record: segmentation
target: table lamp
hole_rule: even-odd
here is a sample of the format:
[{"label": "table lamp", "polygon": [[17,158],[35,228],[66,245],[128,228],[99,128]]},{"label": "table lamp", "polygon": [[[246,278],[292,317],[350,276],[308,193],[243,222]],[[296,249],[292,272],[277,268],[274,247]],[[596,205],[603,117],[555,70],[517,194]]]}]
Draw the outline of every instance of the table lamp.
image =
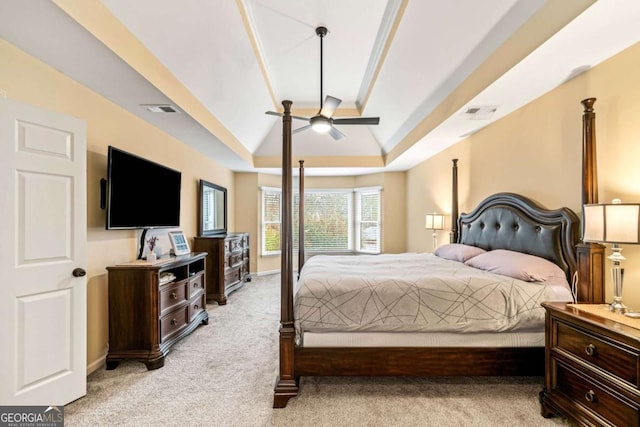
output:
[{"label": "table lamp", "polygon": [[433,249],[435,249],[437,245],[437,230],[443,230],[444,228],[445,216],[441,214],[434,213],[432,214],[427,214],[425,221],[425,229],[431,229],[433,232],[432,236],[433,238]]},{"label": "table lamp", "polygon": [[611,243],[612,254],[608,257],[613,263],[612,270],[613,288],[613,301],[610,305],[610,310],[617,313],[625,313],[626,309],[622,302],[624,271],[620,263],[626,259],[621,253],[622,249],[618,244],[640,244],[640,204],[631,204],[621,203],[619,199],[615,199],[611,204],[584,204],[584,219],[583,242]]}]

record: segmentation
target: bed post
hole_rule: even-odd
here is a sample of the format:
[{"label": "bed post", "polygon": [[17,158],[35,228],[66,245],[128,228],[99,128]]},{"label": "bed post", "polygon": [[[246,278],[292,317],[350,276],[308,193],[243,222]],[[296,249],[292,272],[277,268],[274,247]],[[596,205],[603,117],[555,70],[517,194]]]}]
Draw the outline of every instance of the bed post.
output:
[{"label": "bed post", "polygon": [[[578,290],[577,298],[579,302],[604,303],[605,299],[604,284],[604,246],[596,243],[579,243],[576,248],[577,256]],[[596,98],[588,98],[581,101],[584,108],[583,117],[582,160],[582,204],[598,203],[598,191],[596,145],[595,128],[595,113],[593,108]],[[584,208],[582,206],[582,218],[584,218]]]},{"label": "bed post", "polygon": [[286,100],[282,102],[284,108],[283,123],[282,180],[282,212],[281,243],[281,321],[279,331],[279,373],[274,390],[274,408],[280,408],[285,407],[289,399],[297,395],[298,387],[294,373],[294,345],[295,333],[293,317],[293,304],[292,233],[292,166],[291,162],[292,120],[290,113],[292,101]]},{"label": "bed post", "polygon": [[458,218],[459,214],[458,209],[459,209],[458,202],[458,174],[457,165],[458,159],[452,159],[453,164],[452,167],[452,197],[451,204],[452,202],[451,212],[451,224],[450,243],[456,243],[458,240]]},{"label": "bed post", "polygon": [[298,278],[299,276],[305,261],[304,240],[304,160],[299,160],[299,219],[298,226],[299,224],[298,243],[299,247],[298,256]]}]

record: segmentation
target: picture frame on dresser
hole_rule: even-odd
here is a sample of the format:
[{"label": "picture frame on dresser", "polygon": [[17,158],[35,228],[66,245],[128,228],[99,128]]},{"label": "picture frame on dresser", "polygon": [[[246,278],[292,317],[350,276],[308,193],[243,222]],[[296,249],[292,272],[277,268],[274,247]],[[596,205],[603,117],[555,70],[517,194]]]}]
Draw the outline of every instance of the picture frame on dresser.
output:
[{"label": "picture frame on dresser", "polygon": [[174,255],[176,256],[188,254],[191,252],[189,244],[187,239],[185,235],[182,231],[173,231],[168,233]]}]

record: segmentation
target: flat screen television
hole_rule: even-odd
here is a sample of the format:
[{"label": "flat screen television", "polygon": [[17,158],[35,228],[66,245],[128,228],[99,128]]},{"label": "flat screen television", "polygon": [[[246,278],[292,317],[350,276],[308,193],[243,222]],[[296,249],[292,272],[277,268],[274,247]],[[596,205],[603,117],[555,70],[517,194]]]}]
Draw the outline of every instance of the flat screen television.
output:
[{"label": "flat screen television", "polygon": [[109,146],[108,151],[108,167],[106,189],[106,229],[135,229],[180,227],[181,172],[175,170],[119,149]]}]

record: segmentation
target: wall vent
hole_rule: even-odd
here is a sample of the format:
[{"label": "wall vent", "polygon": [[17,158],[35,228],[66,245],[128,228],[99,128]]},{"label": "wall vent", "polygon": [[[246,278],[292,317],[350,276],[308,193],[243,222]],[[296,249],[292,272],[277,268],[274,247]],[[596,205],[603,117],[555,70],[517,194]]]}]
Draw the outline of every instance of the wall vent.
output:
[{"label": "wall vent", "polygon": [[175,107],[171,105],[167,104],[143,104],[142,107],[143,107],[149,111],[155,113],[179,113],[180,111]]},{"label": "wall vent", "polygon": [[498,106],[473,106],[468,108],[464,111],[464,115],[469,119],[476,120],[483,120],[490,119],[495,112],[498,108]]}]

